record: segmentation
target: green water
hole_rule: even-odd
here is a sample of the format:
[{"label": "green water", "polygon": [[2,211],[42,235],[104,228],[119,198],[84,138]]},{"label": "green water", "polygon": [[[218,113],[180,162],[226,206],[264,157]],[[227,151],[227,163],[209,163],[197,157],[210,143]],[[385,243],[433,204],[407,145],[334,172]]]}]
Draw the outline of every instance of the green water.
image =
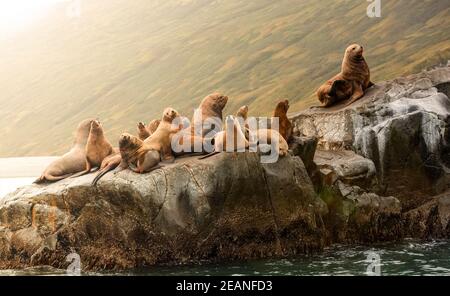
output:
[{"label": "green water", "polygon": [[[308,257],[304,256],[295,258],[274,260],[264,260],[227,264],[221,264],[197,266],[165,267],[156,267],[117,273],[82,273],[86,275],[232,275],[236,276],[243,275],[305,275],[309,276],[338,275],[366,275],[367,268],[370,263],[367,259],[367,255],[375,253],[380,256],[380,270],[382,275],[450,275],[450,241],[437,241],[425,242],[406,240],[402,243],[390,244],[384,244],[370,247],[364,246],[351,247],[347,246],[335,246],[326,250],[321,254]],[[0,271],[0,275],[65,275],[65,271],[45,267],[22,270],[6,270]]]}]

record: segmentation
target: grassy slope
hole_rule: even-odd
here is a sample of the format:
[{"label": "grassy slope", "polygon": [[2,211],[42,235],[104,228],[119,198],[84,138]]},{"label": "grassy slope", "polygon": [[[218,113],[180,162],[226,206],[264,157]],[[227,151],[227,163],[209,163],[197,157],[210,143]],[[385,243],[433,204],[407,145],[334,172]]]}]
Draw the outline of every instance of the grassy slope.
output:
[{"label": "grassy slope", "polygon": [[124,131],[135,132],[135,122],[159,117],[164,107],[171,105],[188,116],[204,96],[213,91],[222,91],[231,97],[226,112],[233,113],[242,104],[250,104],[250,113],[261,115],[269,114],[278,98],[286,97],[291,100],[291,111],[296,111],[314,102],[314,90],[326,79],[338,72],[343,50],[349,43],[356,42],[364,45],[374,81],[392,78],[396,76],[419,71],[425,67],[450,59],[450,7],[447,0],[411,0],[383,1],[382,19],[369,19],[365,13],[368,2],[361,0],[260,0],[256,1],[234,0],[132,0],[91,0],[82,2],[82,13],[79,19],[68,19],[60,8],[31,32],[16,35],[11,39],[0,40],[0,55],[2,59],[0,110],[0,156],[61,154],[70,146],[72,133],[79,121],[87,117],[99,117],[107,129],[110,140],[115,143],[119,134]]}]

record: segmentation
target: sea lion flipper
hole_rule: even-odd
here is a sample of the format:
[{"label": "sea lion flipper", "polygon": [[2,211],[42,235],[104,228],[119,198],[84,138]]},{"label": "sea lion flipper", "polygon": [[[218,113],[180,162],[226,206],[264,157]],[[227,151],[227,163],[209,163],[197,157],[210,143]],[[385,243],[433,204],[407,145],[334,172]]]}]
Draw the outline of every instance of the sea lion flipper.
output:
[{"label": "sea lion flipper", "polygon": [[[40,178],[42,178],[40,182],[41,183],[48,181],[52,182],[57,181],[71,177],[73,175],[71,172],[70,174],[66,174],[61,176],[54,176],[49,174],[45,174],[45,175]],[[37,179],[35,182],[38,181]]]}]

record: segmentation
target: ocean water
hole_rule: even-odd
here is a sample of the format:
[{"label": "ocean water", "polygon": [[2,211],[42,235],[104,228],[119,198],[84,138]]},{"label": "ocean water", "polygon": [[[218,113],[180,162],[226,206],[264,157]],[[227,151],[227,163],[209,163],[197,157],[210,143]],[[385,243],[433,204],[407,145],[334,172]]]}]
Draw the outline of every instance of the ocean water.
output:
[{"label": "ocean water", "polygon": [[[425,242],[412,240],[406,240],[400,243],[390,244],[382,244],[375,246],[347,246],[339,245],[328,248],[323,253],[311,256],[300,256],[295,258],[262,260],[198,266],[157,267],[114,273],[81,273],[85,275],[141,275],[164,276],[170,275],[181,276],[220,275],[243,276],[247,275],[266,276],[278,276],[282,275],[295,276],[364,276],[376,270],[370,267],[374,254],[377,256],[380,276],[418,276],[433,275],[450,276],[450,241],[446,240]],[[11,275],[66,275],[66,270],[59,270],[43,266],[45,267],[31,268],[24,270],[0,270],[0,276]]]}]

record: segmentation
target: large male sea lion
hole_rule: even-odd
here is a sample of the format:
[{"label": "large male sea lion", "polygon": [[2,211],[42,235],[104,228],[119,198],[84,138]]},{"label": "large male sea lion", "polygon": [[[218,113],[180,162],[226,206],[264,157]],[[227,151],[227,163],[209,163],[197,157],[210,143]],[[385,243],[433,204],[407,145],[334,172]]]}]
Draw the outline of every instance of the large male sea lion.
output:
[{"label": "large male sea lion", "polygon": [[370,70],[363,56],[363,47],[357,44],[352,44],[346,49],[342,63],[341,72],[321,86],[317,91],[317,96],[323,107],[328,107],[340,101],[350,99],[346,105],[350,104],[361,98],[364,94],[366,89],[374,84],[370,81]]},{"label": "large male sea lion", "polygon": [[84,170],[86,165],[86,152],[85,148],[88,140],[93,119],[86,119],[79,124],[77,130],[74,144],[70,151],[54,161],[46,168],[42,174],[34,183],[52,182],[64,179]]},{"label": "large male sea lion", "polygon": [[[207,133],[211,132],[214,128],[214,126],[208,127],[204,126],[205,121],[213,119],[213,118],[218,120],[221,122],[213,122],[212,121],[213,125],[220,124],[223,119],[222,113],[225,106],[228,101],[228,97],[219,93],[214,93],[205,97],[200,104],[198,108],[195,112],[191,123],[192,125],[191,132],[194,136],[195,132],[194,128],[201,129],[200,135],[204,137]],[[201,120],[199,119],[201,115]]]},{"label": "large male sea lion", "polygon": [[96,168],[100,169],[103,161],[106,157],[114,153],[114,149],[110,143],[106,138],[104,134],[104,130],[99,121],[95,120],[91,123],[90,132],[86,146],[86,165],[85,170],[74,175],[71,177],[77,177],[81,176],[90,172],[92,168]]},{"label": "large male sea lion", "polygon": [[288,118],[287,116],[287,112],[289,108],[289,102],[286,98],[286,100],[280,101],[277,105],[273,113],[273,118],[277,117],[279,120],[279,132],[288,143],[292,140],[293,132],[293,126],[291,122]]}]

